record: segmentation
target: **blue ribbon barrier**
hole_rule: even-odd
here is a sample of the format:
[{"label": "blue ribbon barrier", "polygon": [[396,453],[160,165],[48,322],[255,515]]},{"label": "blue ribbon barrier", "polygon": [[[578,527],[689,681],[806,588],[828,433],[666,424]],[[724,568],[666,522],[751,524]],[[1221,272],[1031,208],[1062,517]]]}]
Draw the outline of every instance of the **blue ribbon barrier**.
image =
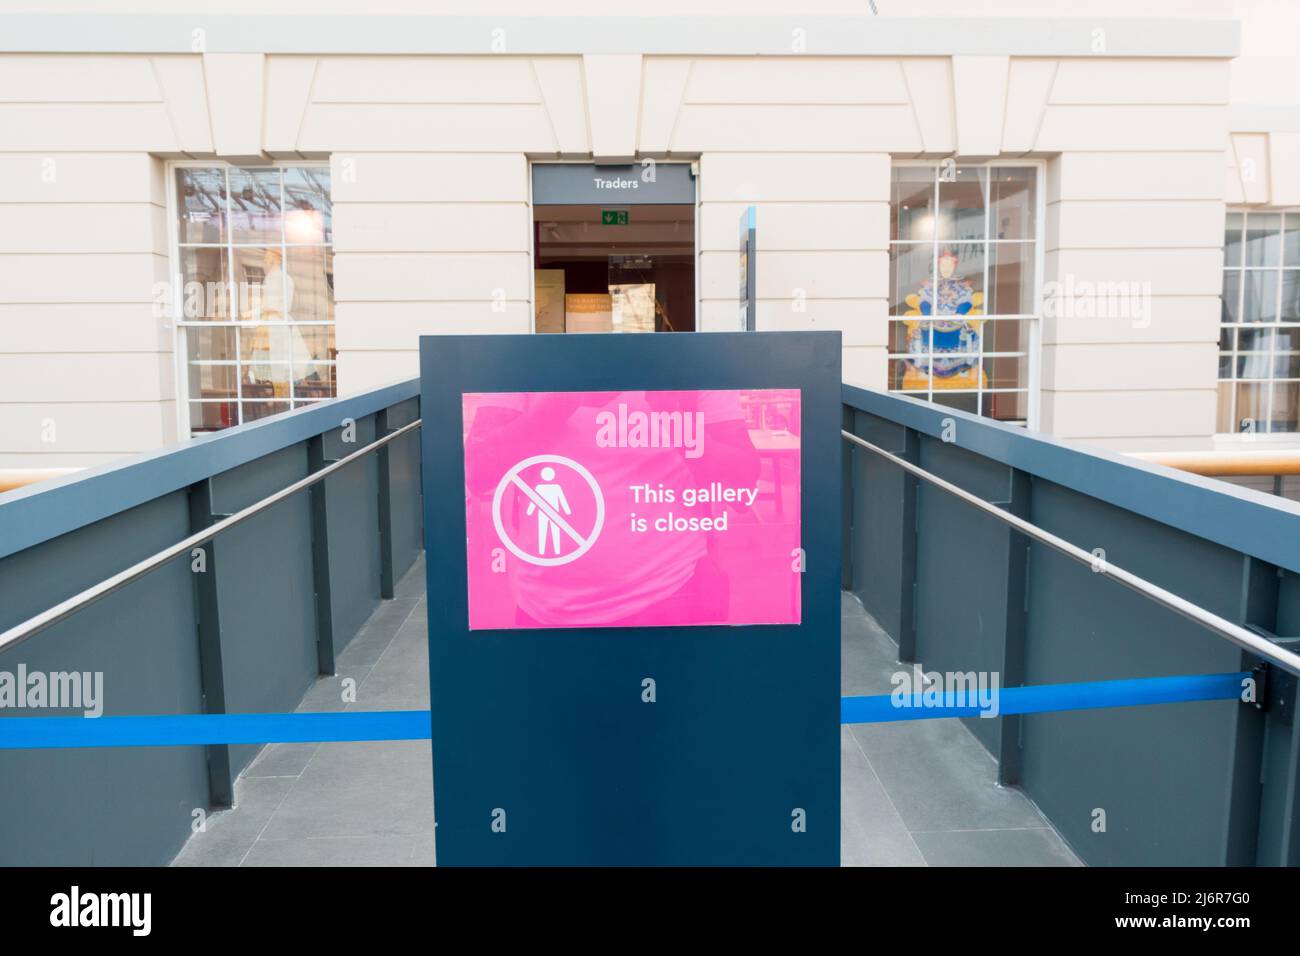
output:
[{"label": "blue ribbon barrier", "polygon": [[[1239,698],[1243,691],[1243,681],[1252,676],[1250,671],[1209,675],[1177,676],[1002,688],[996,693],[996,716]],[[885,695],[841,698],[841,724],[853,724],[956,717],[979,717],[984,709],[969,702],[976,698],[973,687],[969,693],[959,694],[949,691],[942,695],[942,704],[935,702],[926,703],[924,694],[903,694],[901,704],[897,695]]]},{"label": "blue ribbon barrier", "polygon": [[[431,739],[430,711],[385,711],[275,714],[218,714],[80,717],[0,717],[0,749],[48,749],[65,748],[378,741]],[[1250,672],[1167,677],[1004,688],[996,694],[997,715],[1093,709],[1195,701],[1238,699]],[[924,694],[904,695],[901,705],[895,695],[841,698],[841,724],[849,724],[980,716],[982,707],[968,703],[975,694],[944,693],[941,702],[927,702]]]},{"label": "blue ribbon barrier", "polygon": [[215,714],[136,716],[0,718],[0,749],[31,749],[93,747],[166,746],[400,740],[429,740],[431,733],[430,711],[392,711],[276,714]]}]

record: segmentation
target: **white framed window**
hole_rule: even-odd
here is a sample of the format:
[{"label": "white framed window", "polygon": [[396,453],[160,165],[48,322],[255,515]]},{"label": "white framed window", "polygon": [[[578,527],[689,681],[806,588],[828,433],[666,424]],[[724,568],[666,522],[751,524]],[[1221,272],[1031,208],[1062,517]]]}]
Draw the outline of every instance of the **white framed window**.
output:
[{"label": "white framed window", "polygon": [[895,163],[891,175],[888,389],[1006,422],[1033,425],[1037,417],[1037,361],[1042,263],[1042,164],[1008,161],[967,165],[946,161],[935,163]]},{"label": "white framed window", "polygon": [[1221,434],[1282,434],[1300,432],[1300,210],[1280,211],[1230,210],[1226,217],[1221,325],[1217,432]]},{"label": "white framed window", "polygon": [[181,433],[198,434],[248,422],[336,395],[332,223],[329,167],[320,163],[248,167],[186,162],[171,165],[172,230],[171,311],[176,320]]}]

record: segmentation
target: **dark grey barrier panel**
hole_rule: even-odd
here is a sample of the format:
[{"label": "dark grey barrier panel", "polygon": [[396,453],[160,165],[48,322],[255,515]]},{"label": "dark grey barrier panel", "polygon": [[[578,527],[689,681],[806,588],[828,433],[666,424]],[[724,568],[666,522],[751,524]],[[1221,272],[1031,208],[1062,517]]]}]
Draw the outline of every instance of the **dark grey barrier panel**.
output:
[{"label": "dark grey barrier panel", "polygon": [[[208,543],[219,604],[222,677],[224,692],[221,713],[276,713],[292,711],[318,675],[317,634],[313,586],[311,509],[307,493],[290,497]],[[217,476],[210,480],[212,506],[216,515],[229,515],[308,475],[306,445],[300,443]],[[231,747],[231,777],[237,775],[261,749],[256,744]]]},{"label": "dark grey barrier panel", "polygon": [[[849,546],[852,566],[852,590],[884,629],[899,642],[899,660],[909,661],[914,659],[915,516],[916,479],[868,451],[851,445],[849,470],[852,482],[852,540]],[[915,459],[917,442],[915,434],[873,415],[851,409],[853,434],[909,460]]]},{"label": "dark grey barrier panel", "polygon": [[[1257,863],[1268,866],[1300,866],[1300,705],[1300,679],[1275,669],[1269,673],[1269,708],[1264,717],[1261,761],[1263,785],[1259,816]],[[1300,575],[1280,571],[1276,577],[1277,607],[1274,630],[1292,650],[1300,649]]]},{"label": "dark grey barrier panel", "polygon": [[[314,489],[313,494],[323,498],[328,540],[328,584],[330,624],[333,654],[340,653],[381,600],[381,556],[379,506],[379,462],[377,454],[367,456],[335,473]],[[376,437],[375,416],[354,419],[354,425],[334,429],[324,434],[319,441],[322,461],[313,463],[313,468],[336,461],[374,441]]]},{"label": "dark grey barrier panel", "polygon": [[[208,807],[207,771],[202,747],[0,751],[0,865],[158,864],[171,858],[190,834],[193,809]],[[178,559],[20,645],[0,654],[0,670],[16,675],[21,665],[30,673],[60,671],[103,672],[104,714],[190,714],[203,711],[194,596],[188,561]],[[179,491],[0,560],[0,629],[12,626],[189,534],[187,495]],[[71,711],[6,709],[0,718],[71,715]]]},{"label": "dark grey barrier panel", "polygon": [[[103,671],[107,715],[292,711],[321,668],[314,584],[319,570],[328,585],[323,592],[338,627],[325,646],[331,666],[335,638],[345,644],[378,601],[381,531],[389,541],[397,574],[418,557],[420,507],[417,433],[392,442],[387,483],[379,485],[378,451],[314,487],[330,490],[317,501],[310,489],[288,498],[203,546],[201,555],[181,557],[0,655],[0,671]],[[337,458],[373,441],[377,414],[397,428],[418,418],[418,382],[409,382],[295,411],[0,496],[0,631],[38,613],[309,474],[311,450]],[[163,747],[0,752],[0,864],[162,864],[172,859],[190,834],[196,810],[229,805],[235,777],[257,748]],[[320,438],[349,417],[358,423],[356,442],[335,447]],[[67,711],[4,710],[0,719],[26,713],[47,716]],[[397,527],[379,525],[380,498]]]},{"label": "dark grey barrier panel", "polygon": [[[926,671],[953,672],[980,672],[1004,675],[1009,618],[1008,587],[1014,547],[1023,548],[1023,543],[1007,526],[927,482],[919,481],[916,502],[916,556],[915,659],[924,662]],[[927,436],[919,438],[919,466],[990,502],[1011,504],[1013,472],[1004,465]],[[990,752],[999,755],[1001,718],[973,718],[965,722]],[[901,473],[900,469],[874,456],[880,465]]]},{"label": "dark grey barrier panel", "polygon": [[[421,468],[419,434],[412,433],[395,440],[380,451],[381,547],[388,550],[380,556],[390,570],[384,591],[384,597],[391,597],[393,584],[414,564],[423,549]],[[419,404],[417,400],[409,400],[386,410],[380,417],[380,432],[386,434],[419,418]]]},{"label": "dark grey barrier panel", "polygon": [[[1229,811],[1229,782],[1237,720],[1254,713],[1231,701],[1026,716],[1023,737],[1024,787],[1088,863],[1112,865],[1212,865],[1252,861],[1224,859]],[[1026,674],[1029,684],[1225,672],[1241,667],[1241,653],[1234,645],[1054,552],[1034,544],[1030,558],[1029,649]],[[1084,547],[1104,549],[1107,559],[1230,619],[1241,620],[1241,556],[1229,550],[1043,481],[1034,483],[1034,522]],[[1106,831],[1093,830],[1095,811],[1105,811]]]},{"label": "dark grey barrier panel", "polygon": [[[904,660],[913,644],[927,670],[999,669],[1005,686],[1247,670],[1257,662],[1236,646],[1106,578],[1106,560],[1281,643],[1300,644],[1300,506],[1124,457],[1096,453],[953,410],[845,385],[846,413],[855,433],[1098,555],[1100,573],[1017,535],[918,478],[914,518],[900,517],[908,507],[897,468],[865,450],[855,450],[852,468],[853,586],[898,642]],[[1163,865],[1300,864],[1300,759],[1295,677],[1271,667],[1261,709],[1239,702],[1211,702],[1035,715],[969,723],[1000,761],[1000,780],[1022,784],[1085,861],[1096,864]],[[915,581],[915,634],[898,609]],[[877,574],[862,573],[873,552],[894,563]]]}]

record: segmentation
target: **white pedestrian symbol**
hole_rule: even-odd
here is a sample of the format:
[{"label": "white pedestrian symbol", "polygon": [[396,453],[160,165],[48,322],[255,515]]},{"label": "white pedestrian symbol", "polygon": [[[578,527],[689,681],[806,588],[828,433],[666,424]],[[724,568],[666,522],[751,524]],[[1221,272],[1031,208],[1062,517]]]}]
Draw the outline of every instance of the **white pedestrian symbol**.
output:
[{"label": "white pedestrian symbol", "polygon": [[[545,483],[537,485],[534,490],[557,514],[562,510],[565,515],[573,515],[561,485],[552,483],[556,476],[554,468],[547,466],[542,469],[541,476]],[[545,509],[538,510],[536,500],[531,500],[526,513],[527,517],[537,513],[538,529],[538,556],[544,556],[546,552],[546,541],[548,529],[550,531],[553,551],[557,557],[560,553],[560,539],[561,529],[559,525],[552,522]]]},{"label": "white pedestrian symbol", "polygon": [[[582,556],[594,545],[603,525],[605,505],[601,490],[591,472],[576,461],[560,455],[537,455],[521,461],[508,470],[498,484],[493,498],[492,516],[495,529],[501,541],[511,553],[527,563],[542,566],[553,566],[566,564]],[[537,515],[537,545],[536,554],[514,541],[504,528],[503,511],[505,491],[512,486],[529,501],[525,516]],[[581,534],[567,518],[574,518],[573,506],[557,479],[556,467],[572,471],[586,483],[594,499],[595,512],[590,531]],[[536,465],[543,465],[540,474],[541,481],[534,487],[521,475]],[[565,555],[561,553],[564,538],[570,539],[575,547]],[[549,532],[553,556],[547,556],[547,540]]]}]

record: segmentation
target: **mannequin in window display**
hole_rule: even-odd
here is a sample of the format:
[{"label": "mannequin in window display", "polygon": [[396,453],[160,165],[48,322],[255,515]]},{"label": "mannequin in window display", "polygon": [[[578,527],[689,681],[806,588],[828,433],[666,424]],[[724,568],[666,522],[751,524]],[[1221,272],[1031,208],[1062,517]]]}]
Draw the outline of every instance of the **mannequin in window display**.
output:
[{"label": "mannequin in window display", "polygon": [[277,369],[266,363],[273,362],[286,363],[292,360],[295,379],[316,380],[316,371],[306,376],[305,371],[316,360],[298,328],[290,326],[287,337],[293,355],[284,352],[285,335],[277,330],[278,323],[293,323],[294,280],[283,266],[283,255],[280,248],[270,247],[264,250],[261,284],[251,297],[250,308],[244,319],[264,323],[242,330],[245,358],[245,383],[269,388],[269,392],[276,398],[288,399],[289,395],[289,369],[282,365]]},{"label": "mannequin in window display", "polygon": [[959,258],[952,249],[943,249],[938,257],[938,281],[924,280],[919,290],[905,297],[906,317],[926,317],[905,320],[908,353],[929,355],[932,373],[907,359],[902,384],[902,390],[927,390],[933,375],[933,389],[975,389],[988,384],[977,357],[970,354],[979,352],[982,320],[984,293],[973,289],[973,280],[955,276]]}]

